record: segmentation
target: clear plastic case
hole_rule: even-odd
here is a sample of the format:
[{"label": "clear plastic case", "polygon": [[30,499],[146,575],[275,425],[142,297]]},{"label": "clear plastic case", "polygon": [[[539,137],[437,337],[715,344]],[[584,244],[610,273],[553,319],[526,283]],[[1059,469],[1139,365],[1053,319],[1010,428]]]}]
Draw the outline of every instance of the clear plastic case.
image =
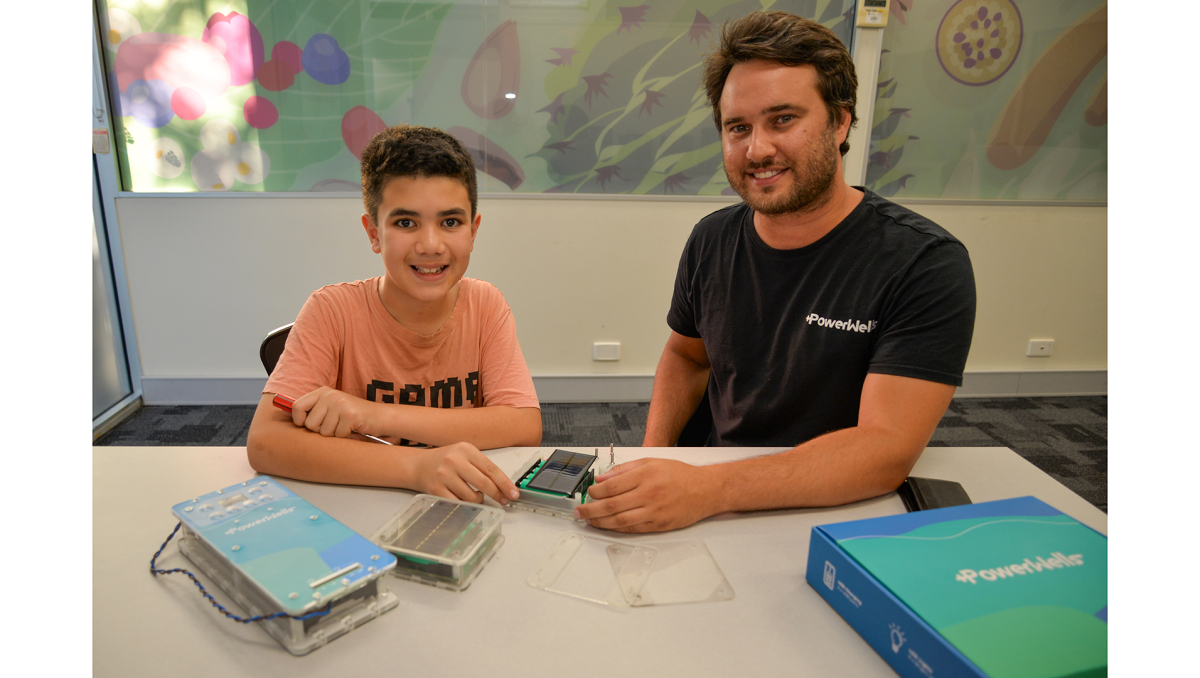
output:
[{"label": "clear plastic case", "polygon": [[636,607],[644,606],[729,600],[734,599],[734,592],[703,540],[691,539],[651,543],[658,553],[645,584],[631,604]]},{"label": "clear plastic case", "polygon": [[546,557],[526,581],[532,587],[618,608],[626,608],[632,606],[640,594],[652,571],[652,566],[658,554],[655,548],[628,544],[574,532],[569,532],[562,535]]},{"label": "clear plastic case", "polygon": [[374,533],[370,540],[396,557],[397,565],[391,572],[398,577],[456,591],[465,590],[505,540],[500,530],[504,512],[498,508],[421,494]]}]

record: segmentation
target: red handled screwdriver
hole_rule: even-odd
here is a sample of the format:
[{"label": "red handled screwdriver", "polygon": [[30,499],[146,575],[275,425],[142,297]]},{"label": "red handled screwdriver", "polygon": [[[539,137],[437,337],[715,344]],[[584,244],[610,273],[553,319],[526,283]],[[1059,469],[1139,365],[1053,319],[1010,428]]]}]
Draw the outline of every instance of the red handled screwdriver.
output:
[{"label": "red handled screwdriver", "polygon": [[[273,399],[273,404],[280,409],[291,414],[293,404],[295,399],[282,394],[276,394]],[[378,437],[353,431],[356,434],[369,439],[373,441],[387,445],[393,444]]]}]

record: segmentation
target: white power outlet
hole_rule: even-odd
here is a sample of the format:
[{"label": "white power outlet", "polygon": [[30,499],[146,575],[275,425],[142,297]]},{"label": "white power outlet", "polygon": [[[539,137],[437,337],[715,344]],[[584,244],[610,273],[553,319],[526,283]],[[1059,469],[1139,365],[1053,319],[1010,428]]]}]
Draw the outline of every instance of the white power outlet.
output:
[{"label": "white power outlet", "polygon": [[620,342],[594,342],[593,347],[593,361],[619,361],[621,345]]},{"label": "white power outlet", "polygon": [[1027,352],[1027,356],[1032,357],[1048,357],[1053,354],[1054,339],[1044,339],[1042,340],[1030,340]]}]

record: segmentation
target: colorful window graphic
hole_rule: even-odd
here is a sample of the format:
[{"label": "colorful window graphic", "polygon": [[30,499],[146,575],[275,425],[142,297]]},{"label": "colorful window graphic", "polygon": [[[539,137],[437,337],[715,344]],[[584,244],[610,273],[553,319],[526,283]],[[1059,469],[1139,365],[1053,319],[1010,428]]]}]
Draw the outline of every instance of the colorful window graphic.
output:
[{"label": "colorful window graphic", "polygon": [[853,0],[742,1],[526,0],[448,2],[236,0],[217,13],[200,0],[106,0],[100,10],[123,188],[141,192],[248,191],[359,191],[358,157],[371,136],[389,124],[430,124],[452,132],[472,150],[480,169],[481,192],[713,195],[730,192],[721,167],[720,146],[699,79],[702,56],[711,50],[722,23],[768,5],[822,21],[850,44]]},{"label": "colorful window graphic", "polygon": [[[731,195],[721,164],[720,145],[699,79],[701,59],[712,47],[723,23],[765,6],[816,19],[851,44],[854,0],[663,0],[475,0],[471,2],[355,2],[239,1],[213,13],[200,0],[102,0],[100,16],[124,189],[139,191],[359,191],[358,155],[372,135],[389,124],[406,123],[438,126],[459,137],[476,156],[482,192],[576,194]],[[1026,0],[895,0],[885,33],[874,119],[859,121],[871,129],[866,185],[887,197],[1094,201],[1107,198],[1107,6],[1105,2],[1037,3]]]},{"label": "colorful window graphic", "polygon": [[866,184],[878,193],[894,197],[1026,200],[1097,201],[1107,200],[1107,2],[1092,0],[1065,3],[1022,0],[894,0],[891,25],[885,30]]}]

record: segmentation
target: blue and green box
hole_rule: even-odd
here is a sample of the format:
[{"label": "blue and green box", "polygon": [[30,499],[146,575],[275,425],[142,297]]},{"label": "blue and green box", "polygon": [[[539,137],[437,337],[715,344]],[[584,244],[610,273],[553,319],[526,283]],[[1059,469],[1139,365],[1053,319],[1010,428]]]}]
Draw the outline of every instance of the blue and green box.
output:
[{"label": "blue and green box", "polygon": [[1107,537],[1032,497],[1023,497],[814,527],[810,542],[806,580],[901,677],[921,678],[964,676],[996,678],[1081,678],[1107,675]]}]

